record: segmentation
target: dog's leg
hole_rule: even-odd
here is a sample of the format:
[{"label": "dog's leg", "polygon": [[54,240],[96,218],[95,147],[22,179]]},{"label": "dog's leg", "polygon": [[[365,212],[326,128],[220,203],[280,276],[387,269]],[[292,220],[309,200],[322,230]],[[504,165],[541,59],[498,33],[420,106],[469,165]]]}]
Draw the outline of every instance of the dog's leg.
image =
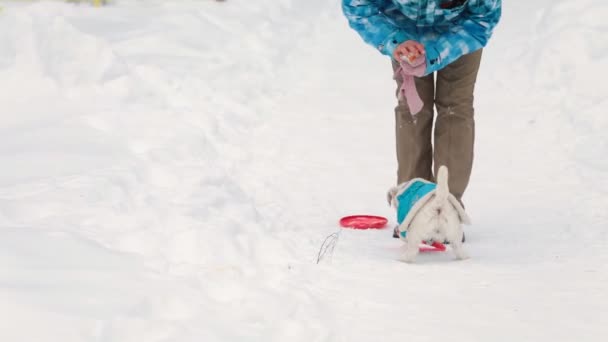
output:
[{"label": "dog's leg", "polygon": [[457,236],[455,236],[450,240],[451,246],[455,255],[457,259],[462,260],[468,259],[470,257],[469,256],[464,249],[462,241],[463,231],[459,229],[459,234],[453,234]]},{"label": "dog's leg", "polygon": [[408,231],[405,247],[405,251],[401,257],[401,261],[408,263],[412,263],[416,261],[415,260],[419,252],[419,246],[422,241],[420,237],[416,233],[412,231]]}]

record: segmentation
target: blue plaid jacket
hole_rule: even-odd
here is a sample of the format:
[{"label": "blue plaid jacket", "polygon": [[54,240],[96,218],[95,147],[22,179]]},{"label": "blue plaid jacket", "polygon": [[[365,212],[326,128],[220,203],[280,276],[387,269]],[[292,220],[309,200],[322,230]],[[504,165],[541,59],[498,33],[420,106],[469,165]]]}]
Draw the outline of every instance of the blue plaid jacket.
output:
[{"label": "blue plaid jacket", "polygon": [[486,45],[501,15],[501,0],[342,0],[342,7],[351,27],[359,33],[365,42],[374,46],[382,53],[392,57],[395,48],[404,41],[415,40],[426,46],[427,64],[426,75],[441,69],[462,56],[480,49]]}]

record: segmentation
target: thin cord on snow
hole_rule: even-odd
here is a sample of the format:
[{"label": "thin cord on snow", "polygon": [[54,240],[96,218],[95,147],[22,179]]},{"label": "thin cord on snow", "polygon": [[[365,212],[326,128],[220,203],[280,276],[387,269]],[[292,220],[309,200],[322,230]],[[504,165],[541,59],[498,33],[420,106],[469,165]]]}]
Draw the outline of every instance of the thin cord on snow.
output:
[{"label": "thin cord on snow", "polygon": [[330,256],[334,256],[333,255],[334,250],[339,238],[341,230],[338,230],[338,231],[326,237],[326,238],[320,248],[318,253],[317,260],[317,264],[319,264],[321,260],[325,257],[325,255],[329,253]]}]

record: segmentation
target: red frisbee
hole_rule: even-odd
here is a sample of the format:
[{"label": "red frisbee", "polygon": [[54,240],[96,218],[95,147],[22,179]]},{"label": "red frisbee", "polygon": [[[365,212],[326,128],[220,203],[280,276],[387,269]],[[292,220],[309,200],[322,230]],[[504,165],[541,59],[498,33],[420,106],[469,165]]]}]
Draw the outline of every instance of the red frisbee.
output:
[{"label": "red frisbee", "polygon": [[351,216],[342,217],[339,222],[341,226],[346,228],[361,229],[381,229],[385,227],[388,221],[385,217],[369,215],[355,215]]},{"label": "red frisbee", "polygon": [[419,249],[421,253],[422,252],[443,252],[446,250],[446,246],[443,244],[439,242],[433,242],[432,245],[422,244]]}]

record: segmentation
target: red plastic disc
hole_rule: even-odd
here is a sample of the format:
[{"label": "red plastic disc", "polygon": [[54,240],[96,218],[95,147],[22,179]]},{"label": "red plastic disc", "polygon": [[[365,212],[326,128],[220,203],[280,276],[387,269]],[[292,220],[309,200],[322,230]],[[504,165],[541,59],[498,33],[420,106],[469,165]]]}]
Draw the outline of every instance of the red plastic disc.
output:
[{"label": "red plastic disc", "polygon": [[385,217],[369,215],[354,215],[352,216],[347,216],[340,219],[340,225],[345,228],[362,229],[381,229],[385,227],[388,221]]},{"label": "red plastic disc", "polygon": [[437,242],[433,242],[432,245],[422,244],[420,247],[420,252],[442,252],[446,250],[446,246],[444,244]]}]

